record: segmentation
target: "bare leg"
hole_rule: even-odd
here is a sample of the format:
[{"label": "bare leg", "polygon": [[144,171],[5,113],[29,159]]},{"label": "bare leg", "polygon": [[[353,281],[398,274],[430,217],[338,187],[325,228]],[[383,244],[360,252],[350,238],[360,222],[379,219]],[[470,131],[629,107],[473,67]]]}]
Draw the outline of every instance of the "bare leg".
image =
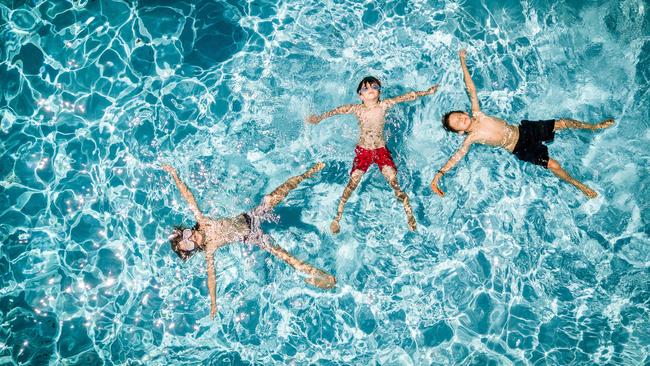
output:
[{"label": "bare leg", "polygon": [[559,119],[555,121],[554,127],[554,131],[562,129],[587,129],[591,130],[604,129],[613,126],[615,123],[614,119],[606,119],[596,124],[591,124],[576,120],[570,119]]},{"label": "bare leg", "polygon": [[352,193],[357,187],[364,173],[362,170],[356,170],[352,172],[350,179],[344,191],[342,196],[337,210],[337,214],[335,218],[332,222],[330,226],[331,231],[336,234],[340,231],[340,227],[339,222],[342,217],[343,211],[345,204],[348,200]]},{"label": "bare leg", "polygon": [[297,270],[306,274],[311,277],[306,278],[304,282],[323,289],[330,289],[336,285],[336,280],[334,276],[324,271],[310,265],[298,259],[293,256],[280,246],[274,244],[270,238],[266,237],[264,238],[265,244],[261,246],[261,247],[282,260]]},{"label": "bare leg", "polygon": [[548,165],[548,169],[552,171],[556,176],[565,181],[571,184],[583,192],[587,197],[592,198],[597,197],[597,192],[591,189],[579,181],[570,176],[560,165],[557,161],[553,159],[549,159]]},{"label": "bare leg", "polygon": [[319,162],[314,165],[306,172],[300,175],[289,178],[287,181],[278,187],[272,192],[264,197],[262,202],[269,208],[273,208],[285,198],[291,190],[295,189],[302,181],[312,176],[316,173],[324,168],[325,164],[321,162]]},{"label": "bare leg", "polygon": [[403,192],[399,186],[397,178],[397,173],[395,169],[389,166],[384,166],[381,172],[384,177],[393,189],[397,198],[402,202],[406,214],[409,227],[412,231],[416,230],[416,221],[413,215],[408,196]]}]

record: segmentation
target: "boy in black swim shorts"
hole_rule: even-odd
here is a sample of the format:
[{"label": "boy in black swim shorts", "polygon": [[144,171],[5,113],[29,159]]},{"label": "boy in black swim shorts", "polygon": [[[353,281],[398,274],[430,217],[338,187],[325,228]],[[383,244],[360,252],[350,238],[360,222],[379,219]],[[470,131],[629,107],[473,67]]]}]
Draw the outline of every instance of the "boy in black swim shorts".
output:
[{"label": "boy in black swim shorts", "polygon": [[608,119],[596,124],[590,124],[575,120],[567,119],[536,121],[523,120],[519,126],[510,125],[500,118],[486,115],[480,110],[476,89],[468,70],[465,58],[467,54],[462,49],[459,53],[466,87],[470,97],[472,114],[461,111],[452,111],[445,114],[442,119],[443,127],[449,131],[467,135],[462,145],[457,151],[437,173],[431,183],[431,189],[442,197],[445,193],[437,186],[443,175],[453,168],[465,155],[473,142],[503,148],[513,153],[518,159],[548,168],[552,172],[561,179],[573,185],[590,198],[596,197],[597,193],[579,181],[570,176],[557,161],[549,157],[548,148],[544,143],[553,140],[556,131],[562,129],[585,129],[594,130],[608,128],[614,124],[614,119]]}]

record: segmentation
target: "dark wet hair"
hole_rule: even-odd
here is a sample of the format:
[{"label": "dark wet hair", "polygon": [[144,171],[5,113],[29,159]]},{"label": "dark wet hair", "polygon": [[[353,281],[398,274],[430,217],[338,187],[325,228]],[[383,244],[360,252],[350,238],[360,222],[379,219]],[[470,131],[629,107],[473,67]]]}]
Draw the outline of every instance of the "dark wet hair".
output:
[{"label": "dark wet hair", "polygon": [[175,226],[173,231],[169,238],[170,244],[173,251],[184,261],[189,259],[198,251],[203,251],[203,247],[200,245],[196,245],[194,250],[188,251],[184,250],[180,248],[180,243],[182,240],[183,236],[182,234],[185,229],[198,230],[200,225],[197,222],[193,227],[189,228],[184,226]]},{"label": "dark wet hair", "polygon": [[442,122],[443,128],[447,131],[456,133],[460,132],[450,126],[449,121],[450,116],[455,113],[459,113],[463,114],[465,112],[457,110],[452,111],[448,112],[442,116]]},{"label": "dark wet hair", "polygon": [[380,80],[372,76],[365,76],[358,85],[356,92],[359,94],[361,90],[361,88],[365,85],[369,85],[376,84],[380,86],[381,88],[381,84]]}]

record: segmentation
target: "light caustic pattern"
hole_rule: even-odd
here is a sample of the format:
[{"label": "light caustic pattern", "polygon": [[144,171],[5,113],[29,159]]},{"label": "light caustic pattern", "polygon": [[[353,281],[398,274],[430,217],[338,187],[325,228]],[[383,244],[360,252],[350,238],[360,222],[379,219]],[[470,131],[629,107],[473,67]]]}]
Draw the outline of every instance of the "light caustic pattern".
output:
[{"label": "light caustic pattern", "polygon": [[[0,316],[0,361],[19,364],[332,364],[428,365],[468,364],[645,364],[650,350],[650,251],[648,247],[650,24],[646,2],[639,0],[605,1],[316,1],[35,1],[3,0],[0,5]],[[174,224],[191,224],[191,214],[159,164],[173,163],[210,216],[233,215],[253,208],[264,194],[317,161],[324,161],[328,167],[293,191],[276,211],[281,220],[266,227],[277,242],[298,257],[337,275],[338,286],[329,293],[307,286],[295,271],[256,248],[234,244],[216,254],[218,317],[210,322],[204,262],[198,257],[182,264],[165,241]],[[603,132],[563,131],[550,146],[550,155],[601,195],[592,201],[539,167],[523,164],[504,152],[478,146],[442,181],[447,197],[433,196],[427,183],[460,143],[460,137],[443,132],[439,120],[444,111],[469,108],[456,54],[465,47],[483,110],[511,121],[568,117],[592,122],[614,116],[618,125]],[[402,188],[410,196],[419,225],[417,233],[408,233],[402,207],[375,167],[370,170],[348,204],[338,237],[327,231],[347,179],[358,131],[352,116],[335,117],[316,126],[306,125],[303,118],[355,100],[356,82],[368,74],[382,79],[384,98],[440,83],[438,94],[393,108],[387,119],[387,146],[394,152]]]}]

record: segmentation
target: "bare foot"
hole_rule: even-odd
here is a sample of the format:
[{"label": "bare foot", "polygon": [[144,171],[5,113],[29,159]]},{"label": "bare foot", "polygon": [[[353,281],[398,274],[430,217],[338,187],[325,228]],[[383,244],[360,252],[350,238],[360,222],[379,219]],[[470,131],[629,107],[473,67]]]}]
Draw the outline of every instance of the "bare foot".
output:
[{"label": "bare foot", "polygon": [[330,226],[331,231],[335,234],[339,233],[340,229],[340,224],[339,226],[338,220],[333,220]]},{"label": "bare foot", "polygon": [[322,289],[329,289],[333,288],[336,284],[336,281],[334,277],[330,275],[325,275],[322,277],[313,277],[305,278],[304,281],[309,284],[318,287]]},{"label": "bare foot", "polygon": [[615,124],[615,120],[611,118],[609,119],[607,119],[595,125],[595,129],[603,129],[608,128],[614,125]]},{"label": "bare foot", "polygon": [[585,188],[581,188],[581,190],[587,197],[591,199],[597,197],[598,193],[595,191],[587,187],[583,187]]}]

